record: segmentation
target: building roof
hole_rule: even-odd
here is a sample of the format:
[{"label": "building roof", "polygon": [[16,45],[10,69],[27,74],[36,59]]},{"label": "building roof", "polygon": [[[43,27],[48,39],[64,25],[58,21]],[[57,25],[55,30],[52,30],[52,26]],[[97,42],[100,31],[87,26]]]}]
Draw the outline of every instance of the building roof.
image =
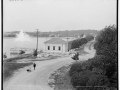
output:
[{"label": "building roof", "polygon": [[53,38],[43,43],[55,44],[64,44],[68,42],[66,41],[65,41],[60,38]]}]

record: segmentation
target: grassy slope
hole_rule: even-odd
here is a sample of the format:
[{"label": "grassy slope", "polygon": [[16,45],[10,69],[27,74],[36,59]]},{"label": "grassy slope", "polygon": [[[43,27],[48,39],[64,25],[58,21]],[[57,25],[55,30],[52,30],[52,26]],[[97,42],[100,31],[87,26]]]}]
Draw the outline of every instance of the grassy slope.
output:
[{"label": "grassy slope", "polygon": [[3,64],[3,81],[4,81],[9,78],[13,75],[15,71],[26,66],[28,66],[32,64],[33,63],[12,63],[8,62],[10,63],[6,62],[4,63]]}]

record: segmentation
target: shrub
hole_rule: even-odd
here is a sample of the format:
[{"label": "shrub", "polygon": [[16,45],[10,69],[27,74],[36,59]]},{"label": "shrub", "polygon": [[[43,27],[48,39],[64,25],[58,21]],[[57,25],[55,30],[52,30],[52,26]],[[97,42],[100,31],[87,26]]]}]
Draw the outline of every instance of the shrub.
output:
[{"label": "shrub", "polygon": [[115,26],[113,25],[114,26],[109,26],[103,29],[100,33],[96,38],[96,42],[94,46],[94,47],[96,50],[96,54],[99,55],[105,55],[112,58],[116,58],[117,56],[117,30]]},{"label": "shrub", "polygon": [[113,84],[110,85],[117,88],[118,84],[118,72],[116,71],[109,81]]},{"label": "shrub", "polygon": [[89,79],[87,83],[85,84],[88,86],[108,86],[109,85],[109,81],[107,77],[103,75],[99,74],[93,74]]},{"label": "shrub", "polygon": [[93,68],[92,71],[94,74],[99,75],[97,74],[105,75],[106,72],[103,70],[99,68]]},{"label": "shrub", "polygon": [[[114,68],[115,70],[115,68],[113,60],[110,60],[112,59],[103,55],[97,55],[93,58],[88,60],[89,61],[80,62],[72,64],[71,68],[70,69],[69,73],[71,77],[71,82],[74,87],[76,86],[89,85],[90,82],[92,86],[97,85],[104,85],[102,86],[106,85],[110,85],[108,84],[110,83],[116,80],[117,79],[115,78],[117,74],[114,74],[115,72]],[[112,76],[114,75],[114,77]],[[94,78],[95,76],[95,80]],[[93,78],[93,82],[92,80]],[[114,78],[115,80],[113,80]]]},{"label": "shrub", "polygon": [[91,64],[93,68],[98,68],[104,71],[102,72],[109,78],[111,78],[114,73],[115,73],[116,69],[115,63],[113,59],[109,57],[102,55],[96,55],[94,58],[90,59]]},{"label": "shrub", "polygon": [[77,72],[72,76],[71,80],[72,84],[74,87],[79,86],[86,86],[87,81],[88,82],[90,76],[91,78],[92,72],[89,70],[84,70],[86,71]]},{"label": "shrub", "polygon": [[76,63],[72,64],[71,69],[70,67],[69,75],[71,76],[75,74],[77,72],[78,72],[82,71],[82,67],[81,62]]},{"label": "shrub", "polygon": [[86,38],[80,38],[82,39],[77,39],[73,41],[72,40],[71,49],[80,48],[78,47],[88,42]]},{"label": "shrub", "polygon": [[94,36],[90,35],[87,35],[86,37],[87,41],[90,41],[94,39]]},{"label": "shrub", "polygon": [[[103,29],[100,33],[96,38],[96,42],[94,46],[94,47],[96,50],[96,54],[99,55],[103,55],[108,58],[102,58],[102,63],[106,64],[104,66],[105,71],[106,69],[106,75],[109,79],[109,80],[112,85],[118,82],[115,81],[117,81],[117,77],[116,72],[117,74],[117,70],[118,64],[117,66],[118,62],[117,64],[118,56],[117,47],[118,49],[117,42],[117,29],[115,25],[111,26],[109,26]],[[115,77],[116,75],[116,79]]]},{"label": "shrub", "polygon": [[71,49],[79,48],[81,45],[85,44],[89,41],[94,39],[95,38],[91,35],[87,35],[85,38],[77,39],[71,42]]}]

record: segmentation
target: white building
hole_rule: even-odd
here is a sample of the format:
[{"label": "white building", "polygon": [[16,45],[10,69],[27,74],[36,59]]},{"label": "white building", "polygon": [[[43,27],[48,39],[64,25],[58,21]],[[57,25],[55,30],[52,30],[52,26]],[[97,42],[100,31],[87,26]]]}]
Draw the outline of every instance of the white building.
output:
[{"label": "white building", "polygon": [[58,52],[63,53],[68,52],[68,45],[67,41],[60,39],[62,38],[55,38],[57,37],[53,38],[43,43],[45,44],[44,47],[44,51],[47,52]]}]

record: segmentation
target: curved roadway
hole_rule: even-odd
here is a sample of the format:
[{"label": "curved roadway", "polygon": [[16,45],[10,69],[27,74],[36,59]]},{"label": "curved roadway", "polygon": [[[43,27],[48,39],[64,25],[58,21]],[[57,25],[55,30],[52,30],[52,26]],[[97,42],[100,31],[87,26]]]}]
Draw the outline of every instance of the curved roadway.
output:
[{"label": "curved roadway", "polygon": [[[18,72],[8,81],[4,84],[3,89],[6,90],[53,90],[48,84],[48,80],[51,73],[52,73],[57,69],[65,65],[70,64],[75,61],[70,58],[72,57],[64,57],[66,58],[61,58],[52,60],[44,61],[40,61],[36,62],[37,66],[35,71],[34,71],[32,66],[27,67],[23,68],[20,72]],[[89,52],[89,54],[83,56],[79,56],[80,60],[87,60],[88,58],[92,58],[94,55],[94,50],[88,50],[86,49],[84,50]],[[32,72],[29,72],[25,71],[29,68],[31,68]]]}]

